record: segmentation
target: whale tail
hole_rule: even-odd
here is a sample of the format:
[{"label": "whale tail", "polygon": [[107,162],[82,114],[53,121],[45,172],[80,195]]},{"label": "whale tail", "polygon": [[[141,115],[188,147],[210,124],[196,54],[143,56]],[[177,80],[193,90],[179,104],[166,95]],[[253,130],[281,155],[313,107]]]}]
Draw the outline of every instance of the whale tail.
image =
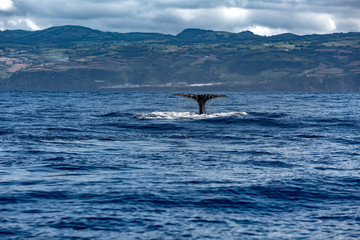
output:
[{"label": "whale tail", "polygon": [[181,93],[176,93],[178,94],[173,94],[173,96],[180,96],[190,98],[198,102],[199,106],[199,114],[206,114],[205,103],[209,100],[220,97],[227,97],[227,95],[215,94],[199,94]]}]

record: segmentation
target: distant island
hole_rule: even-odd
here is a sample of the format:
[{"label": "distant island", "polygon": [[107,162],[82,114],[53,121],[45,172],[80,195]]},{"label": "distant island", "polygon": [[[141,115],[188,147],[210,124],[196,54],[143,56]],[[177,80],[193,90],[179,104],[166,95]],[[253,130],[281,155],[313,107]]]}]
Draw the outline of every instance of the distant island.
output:
[{"label": "distant island", "polygon": [[302,36],[288,33],[267,37],[256,35],[248,31],[237,33],[197,29],[187,29],[177,35],[154,33],[126,33],[104,32],[80,26],[58,26],[39,31],[8,30],[0,32],[0,90],[9,90],[130,90],[247,91],[290,92],[360,92],[360,33],[339,33],[319,35],[318,34]]}]

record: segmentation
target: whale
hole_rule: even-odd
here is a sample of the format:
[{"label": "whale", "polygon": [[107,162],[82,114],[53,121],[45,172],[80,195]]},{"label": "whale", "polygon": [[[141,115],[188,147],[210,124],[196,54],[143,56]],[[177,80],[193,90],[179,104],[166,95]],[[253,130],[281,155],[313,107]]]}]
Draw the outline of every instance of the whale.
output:
[{"label": "whale", "polygon": [[198,102],[199,108],[199,114],[206,114],[206,110],[205,105],[207,101],[215,98],[224,97],[228,97],[227,95],[217,94],[200,94],[182,93],[175,93],[177,94],[173,94],[173,96],[179,96],[189,98],[194,100]]}]

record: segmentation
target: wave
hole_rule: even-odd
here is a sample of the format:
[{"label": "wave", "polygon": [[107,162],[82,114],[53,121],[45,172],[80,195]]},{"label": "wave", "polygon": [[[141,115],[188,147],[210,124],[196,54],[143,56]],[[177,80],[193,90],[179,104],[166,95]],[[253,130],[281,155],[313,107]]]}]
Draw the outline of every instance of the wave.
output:
[{"label": "wave", "polygon": [[220,118],[237,117],[241,117],[249,114],[245,113],[247,112],[232,112],[224,113],[204,114],[200,115],[195,113],[185,112],[150,112],[152,113],[147,113],[135,114],[134,117],[138,119],[155,119],[176,120],[188,120],[205,119]]}]

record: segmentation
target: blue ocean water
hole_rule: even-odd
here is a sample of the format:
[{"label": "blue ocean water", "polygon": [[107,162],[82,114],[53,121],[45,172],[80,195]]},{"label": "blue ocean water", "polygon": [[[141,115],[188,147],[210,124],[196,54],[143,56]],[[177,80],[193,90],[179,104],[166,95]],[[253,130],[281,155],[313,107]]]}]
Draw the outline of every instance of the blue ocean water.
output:
[{"label": "blue ocean water", "polygon": [[226,93],[229,97],[212,100],[207,103],[208,116],[197,116],[198,105],[194,100],[174,96],[169,92],[8,92],[0,92],[0,239],[359,239],[360,232],[360,94],[314,94]]}]

